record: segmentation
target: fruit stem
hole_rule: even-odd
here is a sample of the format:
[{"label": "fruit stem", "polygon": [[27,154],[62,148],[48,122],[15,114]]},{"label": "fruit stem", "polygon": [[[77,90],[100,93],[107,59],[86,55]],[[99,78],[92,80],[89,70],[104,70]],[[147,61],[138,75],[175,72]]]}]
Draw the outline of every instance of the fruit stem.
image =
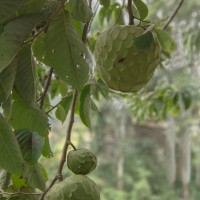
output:
[{"label": "fruit stem", "polygon": [[77,150],[74,144],[70,141],[68,142],[71,147],[75,150]]},{"label": "fruit stem", "polygon": [[132,0],[128,0],[128,5],[127,5],[129,17],[129,25],[134,25],[134,18],[132,10]]}]

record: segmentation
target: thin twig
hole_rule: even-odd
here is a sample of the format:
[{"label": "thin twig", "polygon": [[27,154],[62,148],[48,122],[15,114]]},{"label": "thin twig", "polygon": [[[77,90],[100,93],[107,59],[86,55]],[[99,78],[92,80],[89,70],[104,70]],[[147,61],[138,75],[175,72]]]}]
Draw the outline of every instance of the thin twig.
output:
[{"label": "thin twig", "polygon": [[134,25],[134,19],[132,9],[132,0],[128,0],[128,7],[129,21],[129,25]]},{"label": "thin twig", "polygon": [[53,68],[51,68],[49,72],[48,78],[45,86],[44,91],[41,96],[40,101],[40,108],[41,110],[44,104],[44,100],[47,93],[49,87],[51,83],[51,80],[53,72]]},{"label": "thin twig", "polygon": [[71,105],[71,109],[69,121],[68,127],[66,133],[66,137],[65,142],[63,148],[61,157],[57,172],[56,176],[54,178],[47,189],[43,194],[40,200],[43,200],[46,194],[56,182],[59,179],[61,182],[63,179],[62,174],[62,170],[65,162],[66,160],[67,150],[69,145],[71,141],[71,132],[74,121],[75,107],[78,94],[77,90],[75,90],[72,101]]},{"label": "thin twig", "polygon": [[163,27],[163,29],[166,29],[177,14],[181,7],[184,1],[185,0],[181,0],[177,6],[174,10],[171,16],[168,18]]},{"label": "thin twig", "polygon": [[15,195],[40,195],[43,193],[34,193],[20,192],[16,192],[12,193],[6,192],[0,192],[1,195],[12,195],[10,196]]},{"label": "thin twig", "polygon": [[46,110],[46,114],[50,114],[49,113],[60,105],[71,93],[71,92],[72,91],[68,92],[66,96],[61,99],[58,103],[53,106],[47,111]]}]

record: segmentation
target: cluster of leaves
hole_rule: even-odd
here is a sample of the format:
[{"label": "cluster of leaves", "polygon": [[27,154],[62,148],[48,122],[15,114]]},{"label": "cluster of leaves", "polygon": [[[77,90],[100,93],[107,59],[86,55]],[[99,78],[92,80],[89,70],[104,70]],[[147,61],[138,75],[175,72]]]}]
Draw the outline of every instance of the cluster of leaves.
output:
[{"label": "cluster of leaves", "polygon": [[141,95],[136,94],[130,97],[129,96],[128,102],[129,106],[132,111],[135,118],[140,121],[151,120],[167,120],[170,115],[175,117],[179,115],[187,110],[191,108],[191,106],[195,106],[195,102],[198,102],[199,98],[199,92],[195,87],[191,86],[186,87],[179,89],[174,88],[176,87],[170,86],[163,86],[159,87],[156,87],[154,91]]},{"label": "cluster of leaves", "polygon": [[[87,108],[90,104],[90,92],[87,85],[83,88],[89,77],[90,66],[93,64],[92,57],[81,39],[83,25],[93,17],[93,13],[89,5],[87,0],[71,0],[68,2],[57,0],[20,0],[12,1],[2,0],[0,3],[0,102],[0,163],[1,171],[0,175],[1,185],[1,190],[10,192],[18,190],[33,192],[36,187],[44,192],[47,178],[44,168],[39,164],[38,160],[41,155],[48,158],[52,158],[52,152],[49,143],[49,136],[50,126],[48,120],[49,114],[51,110],[56,109],[56,117],[64,123],[72,100],[72,90],[81,91],[79,104],[77,110],[86,125],[89,126],[87,118]],[[51,98],[62,96],[60,103],[52,109],[50,102]],[[51,86],[46,83],[48,78],[52,78],[52,82]],[[49,87],[49,92],[45,93],[46,88]]]}]

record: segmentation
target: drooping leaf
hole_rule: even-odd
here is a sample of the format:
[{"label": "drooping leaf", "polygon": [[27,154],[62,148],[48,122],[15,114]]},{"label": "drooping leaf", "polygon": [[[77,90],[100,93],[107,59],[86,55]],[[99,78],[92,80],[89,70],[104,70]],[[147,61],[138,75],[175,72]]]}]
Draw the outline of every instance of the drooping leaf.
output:
[{"label": "drooping leaf", "polygon": [[144,50],[150,48],[151,44],[153,40],[153,37],[151,31],[150,31],[146,32],[146,33],[139,36],[135,39],[133,44],[135,48],[142,50]]},{"label": "drooping leaf", "polygon": [[40,189],[41,191],[45,191],[46,186],[45,185],[45,178],[44,178],[39,164],[38,163],[33,166],[28,164],[28,163],[25,162],[24,170],[23,173],[23,177],[25,178],[27,183],[33,187],[36,188]]},{"label": "drooping leaf", "polygon": [[44,138],[40,136],[37,132],[32,132],[27,129],[22,129],[24,130],[16,130],[15,133],[16,137],[20,147],[22,154],[23,157],[25,161],[26,161],[31,165],[35,164],[38,160],[41,155],[43,147],[44,142]]},{"label": "drooping leaf", "polygon": [[0,73],[0,84],[2,87],[4,91],[6,98],[7,99],[10,95],[13,88],[15,78],[17,69],[17,60],[18,62],[17,58],[15,59],[14,59],[12,63],[5,69]]},{"label": "drooping leaf", "polygon": [[58,120],[59,119],[63,124],[64,122],[65,121],[69,111],[72,100],[72,95],[70,95],[66,97],[61,103],[56,110],[55,114]]},{"label": "drooping leaf", "polygon": [[86,85],[82,90],[80,96],[80,101],[79,114],[82,121],[86,126],[90,128],[91,127],[90,114],[91,105],[90,90],[91,86],[90,85]]},{"label": "drooping leaf", "polygon": [[32,63],[31,49],[31,45],[27,45],[23,47],[19,53],[18,64],[16,77],[15,82],[15,88],[17,91],[17,92],[27,103],[34,104],[36,100],[36,88],[35,71],[35,67]]},{"label": "drooping leaf", "polygon": [[138,12],[139,10],[140,19],[142,19],[142,20],[146,18],[148,14],[148,8],[146,4],[141,0],[133,0],[134,3],[137,8]]},{"label": "drooping leaf", "polygon": [[175,50],[176,49],[176,45],[175,41],[174,41],[169,33],[170,32],[165,31],[167,30],[155,29],[156,34],[160,44],[163,50],[164,51],[166,51],[170,52]]},{"label": "drooping leaf", "polygon": [[1,169],[0,170],[0,190],[6,191],[5,190],[7,189],[10,182],[11,174],[6,171],[7,170]]},{"label": "drooping leaf", "polygon": [[66,114],[64,108],[60,105],[59,105],[56,110],[55,112],[56,118],[62,122],[63,123],[64,122],[66,118]]},{"label": "drooping leaf", "polygon": [[17,175],[21,175],[23,163],[22,153],[21,155],[20,149],[15,136],[10,126],[0,113],[0,167],[1,167],[11,173],[13,173]]},{"label": "drooping leaf", "polygon": [[52,158],[53,157],[53,153],[50,146],[49,138],[47,135],[45,138],[44,147],[43,145],[42,155],[47,158]]},{"label": "drooping leaf", "polygon": [[88,4],[87,0],[70,0],[69,3],[70,13],[72,14],[73,18],[84,23],[85,23],[91,19],[93,15],[92,11]]},{"label": "drooping leaf", "polygon": [[86,81],[88,77],[89,69],[88,63],[86,61],[90,62],[90,56],[86,48],[80,39],[77,33],[73,27],[68,12],[62,11],[56,16],[50,25],[47,34],[47,48],[48,58],[51,67],[53,67],[58,76],[64,80],[70,85],[79,90],[83,85]]},{"label": "drooping leaf", "polygon": [[184,106],[184,108],[185,110],[189,109],[192,103],[192,97],[189,92],[190,91],[184,90],[180,92],[182,102]]},{"label": "drooping leaf", "polygon": [[0,37],[0,61],[1,59],[0,66],[0,72],[2,72],[13,60],[22,46],[25,39],[30,33],[35,24],[37,20],[37,17],[35,16],[22,16],[8,23],[8,24],[4,26],[4,30]]},{"label": "drooping leaf", "polygon": [[23,100],[20,96],[15,93],[14,94],[13,96],[14,100],[12,108],[12,114],[10,122],[15,129],[28,129],[33,132],[37,132],[42,136],[44,137],[48,135],[49,125],[47,116],[40,110],[30,105],[23,101]]},{"label": "drooping leaf", "polygon": [[107,8],[110,6],[110,2],[112,1],[109,0],[100,0],[100,4]]},{"label": "drooping leaf", "polygon": [[47,42],[47,38],[45,34],[41,34],[41,35],[37,37],[33,43],[32,48],[34,57],[35,57],[37,61],[41,62],[46,65],[49,66],[50,66],[50,64],[48,60],[46,48]]}]

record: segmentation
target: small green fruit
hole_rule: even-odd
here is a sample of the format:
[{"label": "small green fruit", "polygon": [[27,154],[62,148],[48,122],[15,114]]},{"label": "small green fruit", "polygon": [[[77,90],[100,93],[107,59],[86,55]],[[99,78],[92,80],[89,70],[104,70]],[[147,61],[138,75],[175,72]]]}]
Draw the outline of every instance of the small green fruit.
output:
[{"label": "small green fruit", "polygon": [[74,175],[70,177],[59,183],[54,185],[49,191],[45,197],[45,200],[100,200],[100,194],[95,182],[86,176],[82,175]]},{"label": "small green fruit", "polygon": [[76,149],[78,150],[73,150],[68,153],[67,159],[67,163],[68,167],[72,172],[76,174],[80,174],[85,175],[89,173],[95,169],[97,165],[97,159],[95,155],[90,151],[86,149]]},{"label": "small green fruit", "polygon": [[96,61],[96,66],[97,70],[101,77],[108,87],[114,90],[124,92],[136,92],[145,86],[152,76],[159,62],[161,49],[156,35],[154,30],[148,31],[146,33],[144,28],[130,25],[119,25],[121,26],[116,26],[105,31],[100,35],[96,43],[94,53]]}]

